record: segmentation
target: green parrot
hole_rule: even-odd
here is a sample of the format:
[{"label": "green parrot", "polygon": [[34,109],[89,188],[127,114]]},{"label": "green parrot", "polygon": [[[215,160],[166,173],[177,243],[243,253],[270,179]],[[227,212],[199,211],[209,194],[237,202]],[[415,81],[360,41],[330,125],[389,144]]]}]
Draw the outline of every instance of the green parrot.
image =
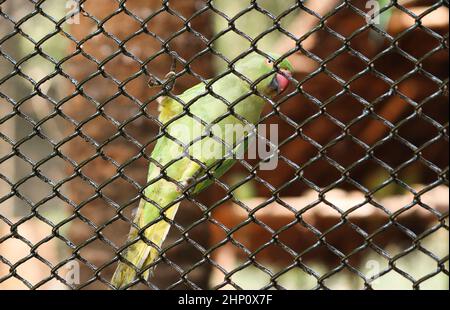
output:
[{"label": "green parrot", "polygon": [[[152,153],[148,173],[147,186],[143,192],[145,197],[141,199],[127,242],[127,247],[121,252],[121,259],[111,281],[116,289],[125,289],[138,278],[147,279],[155,261],[158,257],[163,243],[169,231],[170,221],[174,219],[180,203],[186,192],[196,194],[214,182],[207,175],[219,178],[236,162],[234,153],[247,147],[246,131],[230,131],[236,125],[244,126],[258,123],[266,100],[252,91],[254,85],[259,94],[272,98],[284,92],[289,85],[293,69],[288,60],[281,60],[275,67],[273,61],[280,59],[280,55],[270,54],[271,60],[254,52],[235,63],[234,68],[240,74],[230,73],[214,81],[207,92],[205,83],[201,83],[176,96],[178,100],[166,97],[159,102],[159,121],[164,125],[161,134]],[[237,75],[244,76],[254,84],[252,85]]]}]

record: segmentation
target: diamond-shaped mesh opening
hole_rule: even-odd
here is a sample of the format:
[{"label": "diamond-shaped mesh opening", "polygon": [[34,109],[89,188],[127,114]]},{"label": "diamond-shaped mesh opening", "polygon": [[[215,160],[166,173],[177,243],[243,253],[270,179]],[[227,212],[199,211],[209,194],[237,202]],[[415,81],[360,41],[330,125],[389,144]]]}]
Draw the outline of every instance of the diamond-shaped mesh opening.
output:
[{"label": "diamond-shaped mesh opening", "polygon": [[[0,289],[448,289],[448,1],[373,1],[353,0],[293,1],[250,0],[242,1],[114,1],[7,1],[0,3]],[[256,125],[257,138],[251,136],[252,130],[233,131],[225,125]]]}]

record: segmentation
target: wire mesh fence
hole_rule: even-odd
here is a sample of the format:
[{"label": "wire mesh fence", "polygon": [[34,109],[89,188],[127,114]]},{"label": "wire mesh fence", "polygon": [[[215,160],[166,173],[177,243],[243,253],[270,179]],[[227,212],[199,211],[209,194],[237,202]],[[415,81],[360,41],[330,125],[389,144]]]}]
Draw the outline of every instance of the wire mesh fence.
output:
[{"label": "wire mesh fence", "polygon": [[[20,0],[0,0],[0,288],[53,289],[115,289],[119,288],[164,289],[323,289],[448,288],[448,1],[426,0],[385,1],[341,0],[311,1],[101,0],[92,1]],[[217,124],[220,132],[227,122],[252,125],[251,130],[228,144],[211,128]],[[193,155],[195,146],[214,141],[228,150],[215,161]],[[185,140],[174,134],[173,125],[184,123],[190,128],[200,126],[199,135]],[[122,286],[111,280],[120,262],[132,278]],[[258,144],[263,146],[256,156],[235,157],[236,150]],[[257,65],[247,65],[249,59],[258,59]],[[266,68],[256,74],[253,66]]]}]

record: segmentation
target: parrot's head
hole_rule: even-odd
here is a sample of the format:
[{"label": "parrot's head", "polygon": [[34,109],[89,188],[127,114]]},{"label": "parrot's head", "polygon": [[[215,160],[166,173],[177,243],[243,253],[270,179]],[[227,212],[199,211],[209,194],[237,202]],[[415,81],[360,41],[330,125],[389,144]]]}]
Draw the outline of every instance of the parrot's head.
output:
[{"label": "parrot's head", "polygon": [[236,71],[248,78],[253,82],[259,81],[256,87],[259,92],[272,98],[284,92],[289,87],[291,76],[292,78],[293,67],[287,59],[280,60],[281,56],[273,53],[269,53],[270,59],[256,53],[252,53],[236,63]]}]

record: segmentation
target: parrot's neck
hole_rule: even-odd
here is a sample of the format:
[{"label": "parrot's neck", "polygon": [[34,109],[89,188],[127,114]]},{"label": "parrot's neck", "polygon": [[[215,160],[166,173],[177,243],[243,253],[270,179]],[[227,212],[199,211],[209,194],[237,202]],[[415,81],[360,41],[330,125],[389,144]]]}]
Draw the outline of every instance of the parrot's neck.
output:
[{"label": "parrot's neck", "polygon": [[[238,103],[234,107],[235,113],[247,120],[249,123],[256,124],[259,122],[266,100],[256,95],[251,95]],[[232,101],[236,100],[246,94],[251,92],[249,85],[236,76],[232,76],[229,81],[230,87],[229,89],[235,89],[238,95],[234,96]],[[240,85],[240,87],[236,87],[236,85]]]},{"label": "parrot's neck", "polygon": [[249,122],[255,125],[259,122],[265,102],[265,100],[255,95],[252,95],[235,106],[235,113],[244,118]]}]

